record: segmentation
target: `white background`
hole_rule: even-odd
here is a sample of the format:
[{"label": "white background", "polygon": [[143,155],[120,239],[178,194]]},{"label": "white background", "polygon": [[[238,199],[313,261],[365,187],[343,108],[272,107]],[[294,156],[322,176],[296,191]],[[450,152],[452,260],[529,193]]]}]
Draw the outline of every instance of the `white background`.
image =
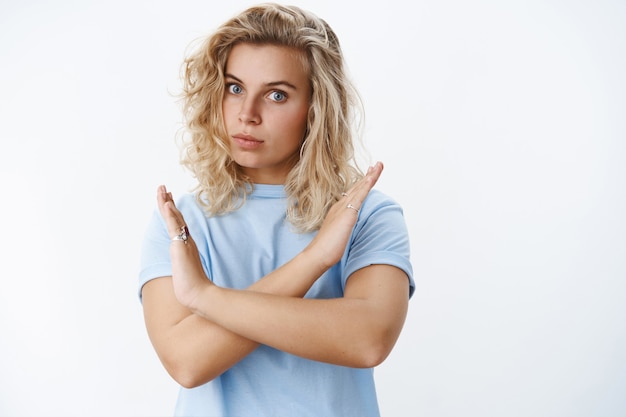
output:
[{"label": "white background", "polygon": [[[403,204],[410,231],[417,288],[403,334],[390,358],[376,370],[381,409],[385,416],[624,416],[626,410],[626,3],[622,1],[418,1],[410,8],[407,1],[387,0],[382,6],[326,0],[293,2],[317,13],[331,24],[342,41],[351,74],[363,96],[367,113],[366,142],[372,156],[387,165],[378,187]],[[179,167],[175,137],[181,118],[176,99],[179,68],[187,44],[252,3],[240,1],[22,1],[0,0],[0,216],[1,220],[0,331],[0,416],[166,416],[172,413],[177,388],[163,370],[147,339],[136,291],[139,249],[144,228],[153,208],[155,187],[164,182],[178,195],[189,190],[194,180]]]}]

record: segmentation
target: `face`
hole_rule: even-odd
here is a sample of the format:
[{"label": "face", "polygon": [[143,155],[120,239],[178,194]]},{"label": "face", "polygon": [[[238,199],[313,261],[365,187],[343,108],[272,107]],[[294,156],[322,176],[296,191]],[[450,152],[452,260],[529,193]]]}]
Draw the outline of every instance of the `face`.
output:
[{"label": "face", "polygon": [[268,45],[257,45],[243,43],[233,47],[228,58],[225,73],[225,92],[222,105],[224,119],[229,138],[232,157],[254,183],[282,184],[293,166],[298,160],[300,148],[305,132],[311,94],[308,72],[303,65],[304,60],[299,56],[299,52],[287,47]]}]

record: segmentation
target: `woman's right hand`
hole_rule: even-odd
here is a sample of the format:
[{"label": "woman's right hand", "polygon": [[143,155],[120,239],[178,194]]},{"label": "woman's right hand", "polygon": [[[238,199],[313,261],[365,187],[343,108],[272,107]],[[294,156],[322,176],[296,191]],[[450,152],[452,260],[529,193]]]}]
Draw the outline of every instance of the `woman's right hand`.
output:
[{"label": "woman's right hand", "polygon": [[[213,284],[205,275],[197,248],[194,241],[188,231],[185,220],[182,214],[176,207],[171,193],[167,191],[166,186],[160,185],[157,191],[157,201],[160,212],[166,224],[171,241],[170,251],[174,292],[176,297],[181,304],[193,310],[194,306],[194,301],[203,288]],[[177,236],[182,236],[183,230],[185,231],[185,240],[180,240]]]},{"label": "woman's right hand", "polygon": [[327,214],[318,233],[304,251],[315,259],[320,268],[325,271],[340,260],[344,252],[359,214],[360,207],[370,191],[375,185],[383,170],[382,162],[378,162],[369,168],[365,176],[351,187],[331,208]]}]

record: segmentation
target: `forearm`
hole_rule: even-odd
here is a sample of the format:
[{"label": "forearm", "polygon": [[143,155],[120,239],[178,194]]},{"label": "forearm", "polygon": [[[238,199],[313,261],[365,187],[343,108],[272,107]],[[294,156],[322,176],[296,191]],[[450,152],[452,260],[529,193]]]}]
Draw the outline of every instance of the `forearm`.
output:
[{"label": "forearm", "polygon": [[[214,323],[246,338],[295,355],[318,361],[353,367],[370,367],[378,364],[388,355],[396,340],[404,320],[408,295],[406,276],[400,271],[385,265],[382,270],[391,274],[388,278],[392,283],[380,289],[379,294],[360,295],[358,290],[353,290],[350,296],[332,299],[306,299],[270,294],[221,288],[215,286],[207,287],[199,296],[194,312]],[[372,272],[379,267],[375,266],[364,272],[361,287],[366,287],[368,278],[371,282],[379,278]]]},{"label": "forearm", "polygon": [[[258,342],[254,341],[230,331],[199,315],[188,312],[185,317],[173,324],[167,331],[167,343],[163,343],[160,354],[161,359],[168,371],[177,382],[186,387],[193,387],[209,381],[227,370],[250,353],[258,346]],[[306,258],[299,255],[285,265],[258,281],[248,288],[249,292],[272,294],[287,297],[303,297],[323,271],[306,262]]]},{"label": "forearm", "polygon": [[343,298],[326,300],[306,299],[211,287],[203,297],[204,303],[194,312],[219,326],[252,341],[268,345],[282,351],[313,360],[353,367],[361,367],[372,366],[373,358],[367,336],[371,334],[375,324],[369,321],[367,301]]},{"label": "forearm", "polygon": [[246,290],[250,291],[289,297],[303,297],[319,277],[326,271],[325,267],[314,261],[313,257],[309,256],[307,251],[305,250],[285,264],[253,284]]},{"label": "forearm", "polygon": [[168,372],[179,384],[187,388],[197,387],[219,376],[255,349],[258,344],[229,331],[195,314],[189,312],[181,321],[167,329],[163,340],[158,344],[153,342],[161,361]]}]

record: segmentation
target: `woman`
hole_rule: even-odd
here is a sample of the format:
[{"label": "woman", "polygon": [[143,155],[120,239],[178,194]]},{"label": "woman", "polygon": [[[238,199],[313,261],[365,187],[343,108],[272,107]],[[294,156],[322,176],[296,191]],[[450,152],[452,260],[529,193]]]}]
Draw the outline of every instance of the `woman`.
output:
[{"label": "woman", "polygon": [[182,197],[176,204],[163,185],[157,191],[158,208],[146,234],[139,280],[146,324],[152,344],[168,372],[181,386],[175,414],[183,416],[378,416],[372,369],[387,357],[402,329],[413,284],[407,233],[400,206],[373,188],[383,169],[379,162],[362,175],[354,165],[351,120],[354,95],[344,72],[342,54],[335,34],[324,21],[295,7],[264,5],[250,8],[221,26],[185,63],[184,105],[188,133],[183,162],[199,180],[196,192]]}]

